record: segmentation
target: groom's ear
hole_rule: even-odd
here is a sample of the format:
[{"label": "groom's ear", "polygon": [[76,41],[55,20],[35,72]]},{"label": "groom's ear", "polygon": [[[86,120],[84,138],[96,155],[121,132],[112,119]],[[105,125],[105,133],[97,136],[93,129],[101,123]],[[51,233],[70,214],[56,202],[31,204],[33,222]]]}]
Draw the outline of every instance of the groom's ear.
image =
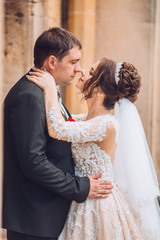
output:
[{"label": "groom's ear", "polygon": [[47,64],[50,69],[53,70],[57,61],[57,58],[54,56],[52,55],[48,57]]}]

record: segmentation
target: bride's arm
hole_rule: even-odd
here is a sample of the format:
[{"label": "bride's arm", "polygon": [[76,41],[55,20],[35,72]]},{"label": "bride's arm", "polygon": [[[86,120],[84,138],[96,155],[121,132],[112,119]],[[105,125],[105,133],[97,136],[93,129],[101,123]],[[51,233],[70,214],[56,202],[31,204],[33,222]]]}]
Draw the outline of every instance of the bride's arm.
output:
[{"label": "bride's arm", "polygon": [[98,141],[102,141],[104,136],[106,136],[106,132],[107,126],[106,121],[104,118],[92,119],[87,121],[83,121],[73,122],[65,121],[61,113],[58,101],[56,84],[55,83],[54,78],[47,72],[40,70],[36,70],[36,72],[30,72],[30,76],[27,76],[27,78],[36,84],[41,88],[43,89],[44,93],[45,100],[46,114],[49,135],[54,138],[56,138],[60,140],[72,142],[81,142]]},{"label": "bride's arm", "polygon": [[51,120],[49,117],[48,113],[49,109],[53,108],[54,106],[56,117],[57,115],[57,119],[62,121],[65,122],[65,121],[61,113],[61,112],[58,100],[57,87],[55,81],[53,77],[49,72],[34,68],[34,70],[36,71],[28,73],[31,75],[26,75],[27,79],[33,82],[37,85],[43,90],[44,94],[45,101],[46,115],[48,129],[49,135],[53,138],[57,138],[56,135],[57,137],[56,131],[55,133],[54,128],[51,128],[52,121]]}]

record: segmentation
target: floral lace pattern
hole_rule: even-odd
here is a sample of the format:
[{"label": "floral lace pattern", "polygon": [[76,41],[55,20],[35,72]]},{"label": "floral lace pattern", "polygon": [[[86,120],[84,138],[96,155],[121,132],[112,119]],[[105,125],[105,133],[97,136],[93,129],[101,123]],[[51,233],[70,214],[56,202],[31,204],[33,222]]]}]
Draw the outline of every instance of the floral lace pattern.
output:
[{"label": "floral lace pattern", "polygon": [[58,119],[54,111],[54,107],[52,107],[48,113],[51,124],[57,134],[58,139],[65,137],[67,140],[72,142],[72,151],[75,163],[76,164],[75,169],[76,175],[83,176],[92,175],[101,172],[102,174],[102,178],[111,181],[114,186],[113,192],[109,197],[105,199],[87,200],[83,203],[78,204],[75,202],[72,203],[65,226],[58,240],[125,240],[143,240],[142,236],[122,195],[116,185],[113,173],[113,168],[110,157],[107,153],[98,146],[96,142],[101,142],[106,134],[106,130],[109,129],[111,122],[113,125],[116,133],[115,144],[118,142],[119,126],[114,116],[110,115],[99,116],[91,120],[85,121],[87,115],[77,115],[79,116],[71,115],[77,122],[65,122]]},{"label": "floral lace pattern", "polygon": [[74,121],[85,121],[87,116],[87,112],[86,114],[79,114],[75,115],[77,114],[72,114],[72,118],[76,120]]},{"label": "floral lace pattern", "polygon": [[[74,122],[74,124],[71,122],[65,122],[61,119],[58,118],[58,116],[55,111],[55,107],[53,106],[49,109],[48,114],[48,120],[52,122],[51,125],[56,133],[59,140],[62,138],[66,138],[68,142],[76,143],[93,142],[99,141],[100,143],[105,135],[107,127],[109,128],[110,123],[113,123],[116,129],[118,128],[118,124],[116,120],[113,115],[108,115],[98,116],[92,119],[85,121],[80,121]],[[117,143],[117,138],[116,141]]]}]

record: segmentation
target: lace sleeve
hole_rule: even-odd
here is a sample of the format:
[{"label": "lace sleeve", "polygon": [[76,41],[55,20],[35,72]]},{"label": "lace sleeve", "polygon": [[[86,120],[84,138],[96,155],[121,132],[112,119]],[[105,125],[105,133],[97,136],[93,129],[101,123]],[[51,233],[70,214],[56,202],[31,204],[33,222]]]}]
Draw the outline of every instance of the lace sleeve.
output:
[{"label": "lace sleeve", "polygon": [[51,107],[48,112],[48,118],[50,122],[51,120],[51,125],[50,129],[52,129],[53,128],[56,135],[54,133],[54,137],[60,140],[62,140],[70,142],[86,142],[97,141],[101,142],[106,135],[106,131],[109,126],[109,122],[113,120],[113,116],[109,115],[95,117],[95,118],[85,121],[70,122],[66,122],[61,119],[59,119],[54,107]]},{"label": "lace sleeve", "polygon": [[85,114],[72,114],[72,118],[76,121],[84,121],[86,118],[87,117],[87,113]]}]

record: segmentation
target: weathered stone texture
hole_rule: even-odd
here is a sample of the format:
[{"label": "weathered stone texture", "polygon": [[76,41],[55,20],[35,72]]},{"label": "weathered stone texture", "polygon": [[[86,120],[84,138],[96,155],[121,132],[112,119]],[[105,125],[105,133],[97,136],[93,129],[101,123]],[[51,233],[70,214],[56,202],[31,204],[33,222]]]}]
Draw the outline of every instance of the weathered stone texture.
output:
[{"label": "weathered stone texture", "polygon": [[61,5],[61,0],[33,0],[35,1],[27,0],[5,0],[5,43],[4,52],[5,56],[4,60],[5,64],[5,68],[4,91],[4,97],[8,91],[13,84],[22,76],[26,73],[33,63],[33,49],[34,43],[37,37],[45,30],[50,27],[55,26],[60,26],[61,18],[60,20],[61,12],[60,13]]},{"label": "weathered stone texture", "polygon": [[96,60],[104,56],[120,61],[120,60],[127,61],[132,63],[136,66],[140,73],[142,77],[142,87],[140,95],[137,104],[139,110],[141,115],[146,132],[147,132],[148,124],[150,120],[148,114],[148,107],[149,103],[148,99],[149,93],[152,83],[150,76],[150,66],[151,46],[151,42],[153,37],[152,32],[154,27],[153,18],[153,14],[152,1],[148,0],[133,0],[125,0],[117,1],[107,0],[106,5],[104,0],[98,0],[97,3],[97,23],[96,46]]},{"label": "weathered stone texture", "polygon": [[[3,43],[3,19],[4,21],[3,14],[3,1],[0,1],[0,106],[3,106],[2,105],[2,93],[3,75]],[[2,171],[3,167],[2,162],[2,148],[3,150],[2,133],[3,129],[2,127],[3,123],[2,125],[2,108],[0,107],[0,227],[1,225],[1,220],[2,206],[1,208],[2,200],[2,173],[3,175]],[[1,235],[4,234],[4,231],[0,228],[0,239],[4,240],[3,239],[5,238]]]},{"label": "weathered stone texture", "polygon": [[[81,41],[82,45],[82,57],[80,63],[82,68],[88,68],[92,65],[95,60],[95,50],[96,18],[96,0],[92,0],[88,1],[84,0],[81,1],[77,0],[70,0],[69,3],[68,25],[68,30],[74,33],[77,38]],[[71,112],[71,113],[75,113],[86,112],[87,110],[85,101],[81,101],[83,95],[79,94],[78,95],[79,91],[76,87],[76,83],[79,76],[78,75],[71,85],[66,88],[66,92],[65,101]]]}]

